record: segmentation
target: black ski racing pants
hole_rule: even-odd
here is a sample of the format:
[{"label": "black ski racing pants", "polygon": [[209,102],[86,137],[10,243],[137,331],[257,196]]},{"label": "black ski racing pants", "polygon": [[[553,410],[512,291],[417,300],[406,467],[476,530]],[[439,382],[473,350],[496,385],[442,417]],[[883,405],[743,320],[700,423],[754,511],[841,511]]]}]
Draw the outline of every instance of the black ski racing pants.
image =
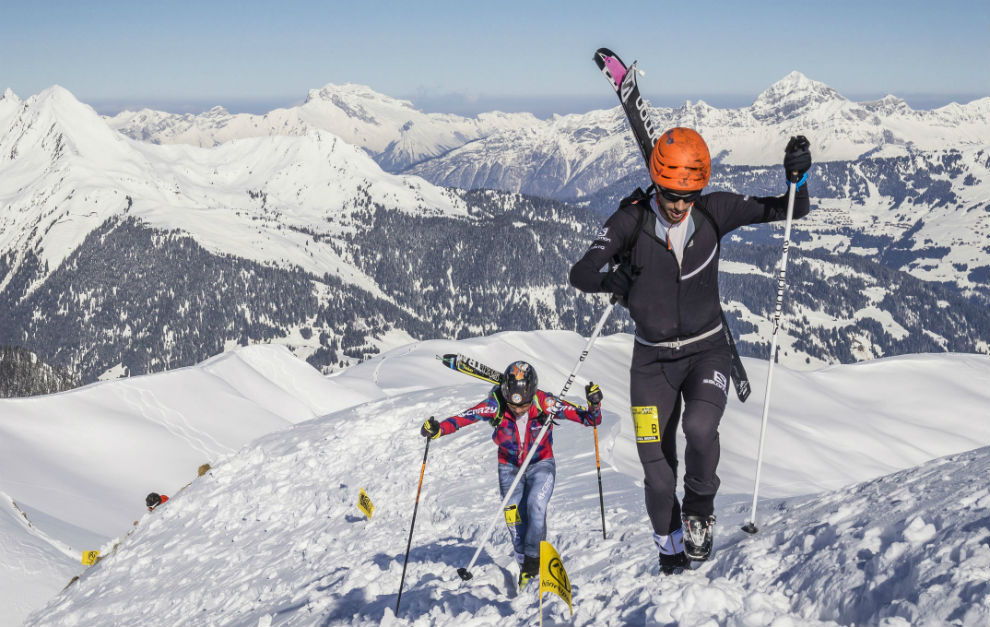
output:
[{"label": "black ski racing pants", "polygon": [[660,348],[635,343],[630,374],[630,395],[639,457],[644,469],[645,498],[647,511],[656,534],[667,535],[681,527],[681,506],[676,495],[678,459],[676,443],[677,425],[682,422],[686,441],[683,513],[706,516],[714,513],[714,498],[720,483],[716,471],[720,454],[718,427],[727,401],[731,360],[728,346],[720,333],[710,338],[680,349]]}]

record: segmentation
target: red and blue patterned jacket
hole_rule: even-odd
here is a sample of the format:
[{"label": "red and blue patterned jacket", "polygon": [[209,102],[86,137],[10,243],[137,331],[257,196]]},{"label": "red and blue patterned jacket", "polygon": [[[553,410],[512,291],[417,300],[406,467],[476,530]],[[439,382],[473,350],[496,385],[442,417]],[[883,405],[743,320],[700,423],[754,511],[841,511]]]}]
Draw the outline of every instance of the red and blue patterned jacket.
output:
[{"label": "red and blue patterned jacket", "polygon": [[[439,422],[441,436],[452,433],[465,426],[481,421],[486,421],[494,428],[492,438],[498,446],[498,459],[501,464],[521,465],[537,437],[542,426],[537,419],[542,413],[551,419],[563,418],[589,426],[601,424],[602,417],[599,406],[589,410],[561,401],[552,395],[538,390],[529,409],[529,422],[524,444],[520,446],[519,430],[515,416],[508,407],[497,385],[484,401],[465,411]],[[533,458],[532,462],[553,458],[552,443],[552,421]]]}]

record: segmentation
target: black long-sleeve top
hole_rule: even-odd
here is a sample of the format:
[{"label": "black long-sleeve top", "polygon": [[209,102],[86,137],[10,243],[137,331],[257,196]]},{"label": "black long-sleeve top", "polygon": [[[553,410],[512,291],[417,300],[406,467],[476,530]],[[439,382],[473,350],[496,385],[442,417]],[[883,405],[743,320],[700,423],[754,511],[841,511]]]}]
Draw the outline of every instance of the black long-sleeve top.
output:
[{"label": "black long-sleeve top", "polygon": [[[632,247],[631,265],[638,272],[627,298],[630,314],[636,325],[636,335],[647,342],[669,342],[688,339],[716,328],[720,322],[721,310],[718,288],[718,238],[741,226],[786,219],[787,193],[779,197],[752,197],[726,192],[715,192],[703,196],[696,203],[687,219],[694,220],[693,233],[686,243],[681,264],[667,244],[656,236],[656,216],[646,197],[637,202],[625,203],[607,220],[587,252],[571,269],[569,277],[571,285],[585,292],[607,292],[601,285],[606,273],[602,271],[616,256]],[[802,218],[810,212],[809,194],[806,183],[796,191],[793,218]],[[640,211],[647,212],[642,229],[636,234]]]}]

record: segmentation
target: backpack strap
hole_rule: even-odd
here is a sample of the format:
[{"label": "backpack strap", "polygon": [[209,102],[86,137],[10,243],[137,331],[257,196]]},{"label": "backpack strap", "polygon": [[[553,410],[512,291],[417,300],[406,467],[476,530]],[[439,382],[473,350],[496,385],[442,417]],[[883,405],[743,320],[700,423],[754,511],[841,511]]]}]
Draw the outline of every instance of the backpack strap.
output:
[{"label": "backpack strap", "polygon": [[631,213],[635,212],[637,220],[637,225],[631,237],[627,242],[623,250],[616,254],[612,259],[615,264],[627,263],[631,262],[633,249],[634,249],[640,233],[643,229],[649,212],[648,208],[650,195],[654,187],[652,184],[646,191],[639,187],[629,196],[620,201],[619,209]]},{"label": "backpack strap", "polygon": [[718,226],[712,215],[707,211],[706,204],[704,197],[700,197],[695,201],[693,209],[697,210],[702,216],[706,218],[716,232],[717,240],[716,244],[720,251],[720,244],[722,235]]}]

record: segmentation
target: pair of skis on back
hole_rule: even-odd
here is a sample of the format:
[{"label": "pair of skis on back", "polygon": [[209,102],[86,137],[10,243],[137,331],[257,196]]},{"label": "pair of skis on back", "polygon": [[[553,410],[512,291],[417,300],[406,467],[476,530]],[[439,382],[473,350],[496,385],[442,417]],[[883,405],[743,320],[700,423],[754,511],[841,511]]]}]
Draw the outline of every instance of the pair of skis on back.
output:
[{"label": "pair of skis on back", "polygon": [[[650,117],[647,102],[641,97],[636,77],[639,71],[636,67],[636,62],[627,67],[615,53],[606,48],[600,48],[595,53],[594,60],[615,91],[632,130],[637,145],[649,169],[650,157],[656,140],[660,137],[662,130],[657,128]],[[721,314],[723,332],[731,352],[731,376],[738,398],[744,403],[752,391],[723,310]]]}]

